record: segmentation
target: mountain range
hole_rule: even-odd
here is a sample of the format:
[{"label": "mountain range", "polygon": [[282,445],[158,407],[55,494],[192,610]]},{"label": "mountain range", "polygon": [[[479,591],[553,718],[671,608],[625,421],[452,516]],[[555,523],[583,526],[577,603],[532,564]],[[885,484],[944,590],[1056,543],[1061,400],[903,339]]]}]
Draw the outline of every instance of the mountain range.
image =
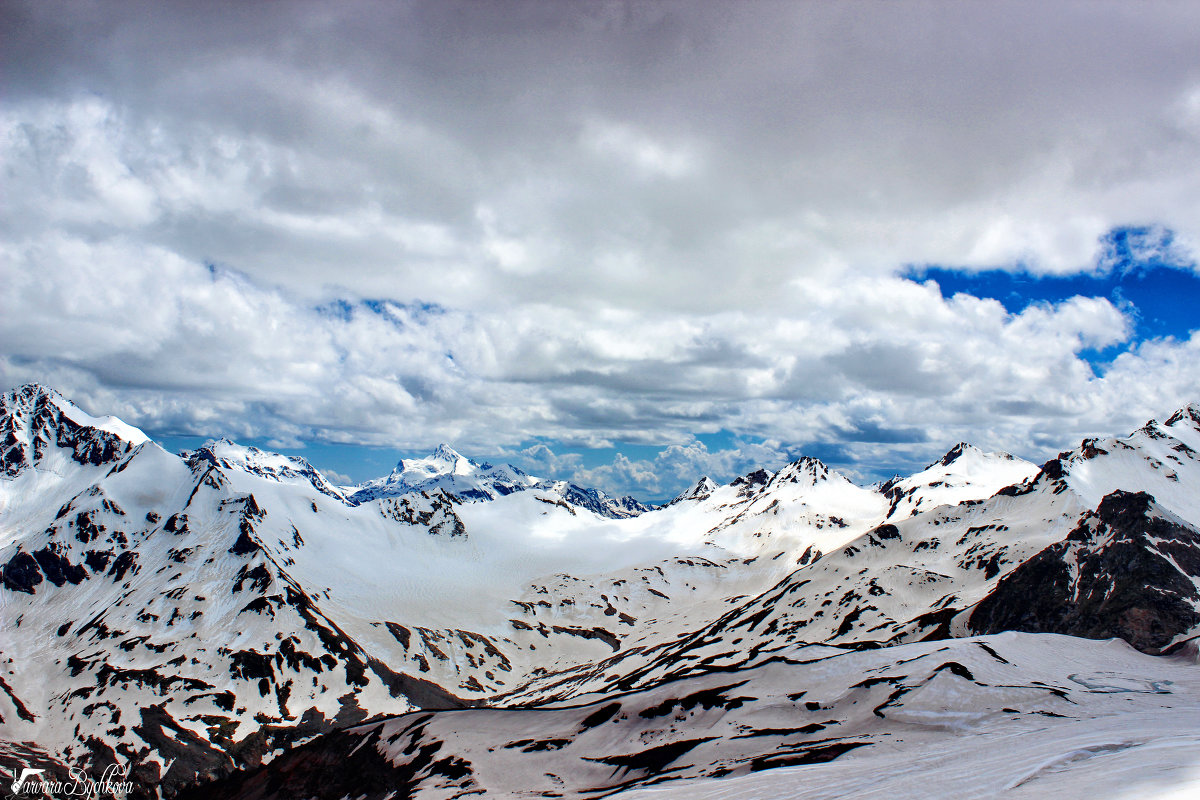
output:
[{"label": "mountain range", "polygon": [[493,500],[519,491],[535,489],[553,492],[575,506],[584,508],[602,516],[621,519],[649,511],[650,507],[629,496],[614,498],[597,489],[579,486],[573,483],[535,478],[512,465],[497,466],[468,459],[444,443],[437,446],[429,456],[421,459],[402,459],[389,475],[344,489],[344,498],[355,505],[378,499],[421,493],[449,492],[461,501]]},{"label": "mountain range", "polygon": [[591,797],[656,788],[666,797],[834,797],[843,786],[903,795],[932,785],[911,769],[914,758],[939,753],[941,797],[1086,793],[1132,768],[1172,777],[1172,765],[1200,758],[1196,652],[1200,626],[1200,405],[1187,406],[1126,436],[1089,439],[1041,465],[960,443],[919,473],[863,488],[814,458],[750,472],[722,486],[705,477],[662,507],[465,458],[446,445],[358,486],[337,486],[306,461],[221,440],[175,455],[116,418],[90,416],[52,389],[30,384],[0,395],[0,763],[15,774],[30,766],[60,780],[126,769],[133,797]]}]

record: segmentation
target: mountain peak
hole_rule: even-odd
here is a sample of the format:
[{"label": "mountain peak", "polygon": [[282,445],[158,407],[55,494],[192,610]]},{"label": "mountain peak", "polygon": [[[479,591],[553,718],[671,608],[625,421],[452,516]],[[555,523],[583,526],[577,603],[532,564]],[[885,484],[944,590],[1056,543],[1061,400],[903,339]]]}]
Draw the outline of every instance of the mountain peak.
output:
[{"label": "mountain peak", "polygon": [[803,456],[785,466],[772,478],[772,483],[800,483],[814,485],[835,479],[845,477],[832,470],[818,458],[807,456]]},{"label": "mountain peak", "polygon": [[45,417],[41,412],[53,408],[76,425],[112,434],[135,446],[150,440],[145,433],[113,416],[95,417],[84,411],[56,390],[37,383],[30,383],[13,389],[0,396],[0,414],[11,416],[21,414]]},{"label": "mountain peak", "polygon": [[65,401],[65,398],[56,390],[37,383],[29,383],[12,389],[6,395],[20,401],[35,402],[42,397],[57,399],[59,401]]},{"label": "mountain peak", "polygon": [[982,453],[979,449],[973,445],[960,441],[953,446],[940,460],[934,463],[944,466],[948,466],[956,461],[968,453]]},{"label": "mountain peak", "polygon": [[275,461],[297,463],[307,463],[302,457],[285,455],[263,450],[252,445],[242,445],[231,439],[224,437],[217,439],[210,439],[194,453],[207,453],[215,457],[248,463],[257,462]]},{"label": "mountain peak", "polygon": [[184,451],[179,455],[190,463],[196,458],[223,468],[232,469],[280,482],[303,482],[311,484],[317,491],[340,500],[345,500],[343,493],[332,484],[306,459],[301,456],[291,456],[264,450],[251,445],[242,445],[227,438],[208,440],[202,447],[192,451]]},{"label": "mountain peak", "polygon": [[1191,403],[1177,411],[1168,418],[1164,425],[1168,427],[1172,427],[1182,422],[1190,421],[1194,427],[1200,427],[1200,403]]},{"label": "mountain peak", "polygon": [[446,443],[439,443],[431,453],[429,458],[443,460],[453,463],[466,458]]},{"label": "mountain peak", "polygon": [[807,456],[802,456],[790,465],[816,476],[826,476],[830,471],[828,466],[818,458]]},{"label": "mountain peak", "polygon": [[463,501],[491,499],[530,487],[539,482],[511,464],[495,466],[467,458],[445,443],[441,443],[425,457],[401,459],[389,475],[347,488],[352,502],[363,503],[382,497],[397,497],[408,493],[444,490]]},{"label": "mountain peak", "polygon": [[614,498],[597,489],[581,487],[564,480],[545,480],[529,475],[512,464],[492,464],[467,458],[445,443],[441,443],[425,458],[402,459],[388,476],[369,481],[347,489],[350,502],[365,503],[380,498],[423,492],[445,491],[461,502],[491,500],[517,492],[535,488],[546,489],[559,495],[567,502],[611,518],[622,518],[639,515],[651,508],[631,497]]},{"label": "mountain peak", "polygon": [[403,458],[398,461],[393,471],[397,475],[416,470],[428,475],[460,473],[474,463],[448,444],[443,442],[438,444],[428,455],[420,458]]},{"label": "mountain peak", "polygon": [[712,479],[707,476],[703,476],[690,487],[671,500],[667,505],[671,505],[690,500],[702,500],[708,497],[717,489],[717,485]]},{"label": "mountain peak", "polygon": [[880,485],[878,490],[891,501],[888,519],[902,518],[943,504],[955,504],[968,500],[979,500],[990,496],[1004,487],[1020,483],[1038,471],[1035,465],[1004,452],[986,452],[971,444],[959,441],[944,456],[921,471],[902,479],[893,478]]}]

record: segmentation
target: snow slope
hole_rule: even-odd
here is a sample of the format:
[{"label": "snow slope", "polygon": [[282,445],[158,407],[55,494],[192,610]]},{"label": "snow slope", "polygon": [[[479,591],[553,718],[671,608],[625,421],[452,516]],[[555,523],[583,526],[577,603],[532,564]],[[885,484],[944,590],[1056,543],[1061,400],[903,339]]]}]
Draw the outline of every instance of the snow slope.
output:
[{"label": "snow slope", "polygon": [[[1120,635],[1155,652],[1197,637],[1200,605],[1200,551],[1194,546],[1198,519],[1195,487],[1200,486],[1200,454],[1187,443],[1200,435],[1200,414],[1192,407],[1172,416],[1167,423],[1147,425],[1129,437],[1107,440],[1099,448],[1093,439],[1047,463],[1037,474],[984,500],[966,499],[956,505],[939,505],[902,520],[894,512],[888,522],[866,529],[850,526],[841,540],[825,531],[774,585],[728,609],[713,622],[688,628],[674,638],[634,639],[607,659],[540,677],[504,697],[507,702],[544,702],[593,691],[625,690],[700,669],[737,666],[750,654],[776,652],[796,642],[895,644],[916,639],[1012,629],[1084,633],[1066,621],[1077,617],[1043,610],[1040,625],[1030,618],[1039,597],[1056,596],[1049,609],[1078,601],[1061,588],[1079,580],[1069,564],[1054,572],[1063,576],[1058,584],[1045,583],[1047,564],[1076,563],[1079,547],[1055,548],[1068,537],[1081,538],[1109,516],[1101,504],[1123,485],[1141,490],[1155,507],[1140,506],[1139,514],[1146,519],[1172,515],[1171,534],[1137,538],[1146,521],[1120,525],[1124,542],[1113,554],[1148,546],[1152,566],[1125,583],[1129,596],[1118,620],[1106,610],[1104,624],[1093,626],[1091,635]],[[1087,545],[1092,564],[1114,560],[1108,534]],[[1007,574],[1047,550],[1051,552],[1026,570],[1001,595],[994,595]],[[969,626],[974,607],[991,596],[992,611]],[[925,504],[918,492],[901,496],[915,507]],[[1103,595],[1117,583],[1102,581],[1093,589]],[[927,486],[927,475],[908,485]],[[1159,613],[1168,597],[1171,613]],[[1129,570],[1128,563],[1108,568]],[[1032,571],[1044,580],[1026,578]]]},{"label": "snow slope", "polygon": [[1007,633],[996,636],[914,644],[856,652],[821,646],[800,647],[735,669],[664,682],[630,693],[578,698],[570,704],[528,709],[480,709],[407,715],[338,732],[286,754],[262,770],[205,788],[207,798],[349,797],[362,798],[546,797],[577,798],[611,795],[634,798],[985,797],[1043,797],[1056,790],[1071,796],[1118,796],[1109,790],[1142,788],[1146,797],[1197,779],[1180,766],[1200,764],[1200,735],[1194,724],[1200,709],[1200,674],[1192,664],[1144,656],[1119,641],[1090,641],[1061,636]]},{"label": "snow slope", "polygon": [[[170,794],[274,759],[291,748],[379,715],[471,706],[592,705],[674,684],[797,661],[796,652],[846,655],[839,647],[885,646],[888,654],[925,640],[1011,630],[1124,638],[1147,652],[1188,651],[1200,629],[1200,407],[1190,406],[1127,437],[1090,440],[1038,467],[960,444],[923,472],[876,487],[859,487],[816,459],[803,458],[776,471],[756,470],[721,487],[705,478],[662,509],[647,510],[570,484],[470,461],[445,446],[364,487],[337,488],[307,462],[220,440],[176,457],[117,420],[92,418],[49,389],[25,386],[0,397],[3,473],[0,480],[0,618],[6,638],[0,658],[0,741],[37,743],[46,759],[98,768],[119,760],[133,764],[145,791]],[[743,721],[694,751],[716,760],[679,770],[679,777],[710,775],[725,759],[751,765],[774,735]],[[576,751],[611,773],[640,787],[673,759],[638,777],[629,752],[587,746]],[[1016,671],[1043,669],[1043,645],[1033,643],[1010,658]],[[462,759],[498,764],[495,781],[526,768],[480,754]],[[685,715],[677,735],[694,736],[693,719]],[[536,739],[519,722],[511,740]],[[519,762],[542,758],[518,746]],[[933,672],[906,681],[941,681]],[[1019,641],[1060,641],[1042,634]]]},{"label": "snow slope", "polygon": [[1007,486],[1017,484],[1033,476],[1038,471],[1035,465],[1005,453],[986,453],[968,443],[958,443],[943,458],[910,477],[886,482],[880,490],[891,503],[887,517],[901,519],[939,505],[955,505],[963,501],[988,496]]}]

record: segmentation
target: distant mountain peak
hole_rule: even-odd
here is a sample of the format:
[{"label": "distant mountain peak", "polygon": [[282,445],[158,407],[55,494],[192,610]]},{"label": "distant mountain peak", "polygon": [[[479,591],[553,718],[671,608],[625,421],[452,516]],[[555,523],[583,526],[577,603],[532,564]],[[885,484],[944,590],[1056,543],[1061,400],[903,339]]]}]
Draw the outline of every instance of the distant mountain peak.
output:
[{"label": "distant mountain peak", "polygon": [[590,510],[597,514],[611,518],[623,518],[637,516],[652,509],[629,495],[617,499],[598,489],[579,486],[568,481],[542,481],[537,484],[537,488],[549,488],[563,498],[567,503]]},{"label": "distant mountain peak", "polygon": [[882,494],[887,495],[890,490],[905,479],[905,476],[895,472],[889,479],[877,482],[872,485],[875,490]]},{"label": "distant mountain peak", "polygon": [[438,444],[428,458],[447,461],[455,464],[458,460],[468,460],[448,444],[443,442]]},{"label": "distant mountain peak", "polygon": [[393,498],[415,493],[441,491],[461,502],[491,500],[527,489],[547,489],[558,494],[566,502],[611,518],[622,518],[636,516],[652,508],[631,497],[614,498],[597,489],[582,487],[564,480],[548,480],[535,477],[510,464],[492,464],[467,458],[446,443],[440,443],[427,457],[401,459],[388,476],[372,480],[347,489],[349,501],[358,504],[382,498]]},{"label": "distant mountain peak", "polygon": [[1191,403],[1186,406],[1178,410],[1168,418],[1164,424],[1165,426],[1172,427],[1182,422],[1186,422],[1190,421],[1194,427],[1200,427],[1200,403]]},{"label": "distant mountain peak", "polygon": [[937,463],[947,466],[956,461],[965,454],[971,452],[981,452],[978,448],[968,443],[960,441],[953,446]]},{"label": "distant mountain peak", "polygon": [[829,467],[817,457],[803,456],[786,465],[770,479],[772,484],[789,483],[801,483],[815,485],[832,480],[846,480],[844,476]]},{"label": "distant mountain peak", "polygon": [[712,479],[707,476],[702,476],[699,480],[668,503],[667,505],[672,505],[691,500],[702,500],[707,498],[718,488],[716,483]]},{"label": "distant mountain peak", "polygon": [[413,475],[421,475],[429,477],[455,474],[462,475],[471,474],[478,467],[482,466],[464,456],[446,443],[440,443],[424,458],[407,458],[399,460],[392,472],[395,476],[408,475],[410,483]]},{"label": "distant mountain peak", "polygon": [[364,503],[380,498],[399,497],[407,494],[443,490],[461,501],[489,500],[531,487],[537,482],[518,468],[507,465],[494,466],[467,458],[446,443],[440,443],[424,458],[402,458],[388,476],[377,478],[347,489],[351,503]]}]

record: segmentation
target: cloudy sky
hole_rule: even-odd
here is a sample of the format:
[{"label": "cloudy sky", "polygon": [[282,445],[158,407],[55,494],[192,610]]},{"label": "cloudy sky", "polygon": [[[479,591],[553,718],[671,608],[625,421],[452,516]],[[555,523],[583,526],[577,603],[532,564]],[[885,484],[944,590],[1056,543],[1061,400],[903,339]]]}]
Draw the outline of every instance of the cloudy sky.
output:
[{"label": "cloudy sky", "polygon": [[1041,460],[1089,433],[1121,433],[1200,397],[1200,3],[361,2],[4,2],[0,9],[0,386],[48,383],[93,413],[114,413],[174,447],[221,435],[293,453],[357,481],[445,440],[464,452],[646,498],[665,498],[703,473],[724,479],[806,453],[821,457],[861,480],[920,467],[961,439]]}]

